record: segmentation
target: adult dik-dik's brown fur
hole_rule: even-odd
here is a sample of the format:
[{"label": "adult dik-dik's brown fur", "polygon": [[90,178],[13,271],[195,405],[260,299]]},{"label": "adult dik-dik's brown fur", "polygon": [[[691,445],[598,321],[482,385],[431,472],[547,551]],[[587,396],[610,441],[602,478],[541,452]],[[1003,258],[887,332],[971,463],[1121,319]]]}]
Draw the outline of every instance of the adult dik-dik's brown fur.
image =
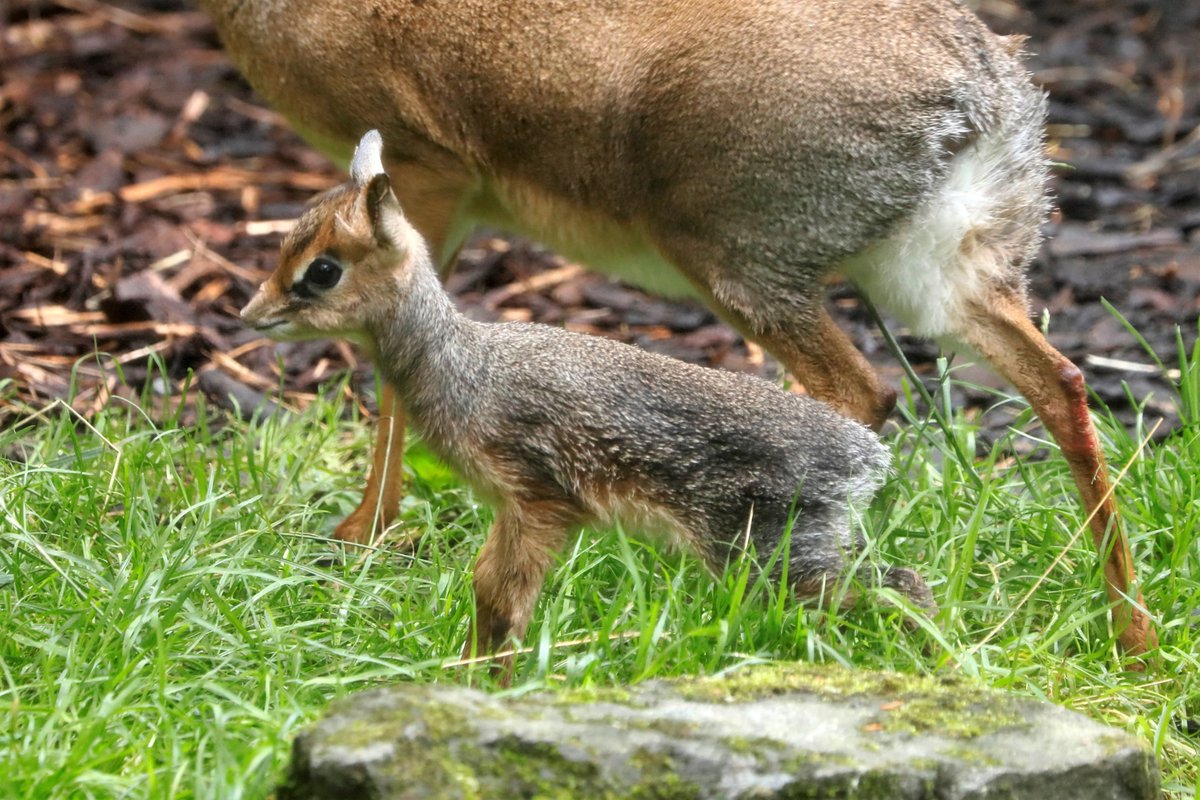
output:
[{"label": "adult dik-dik's brown fur", "polygon": [[[456,467],[496,507],[496,519],[475,568],[476,617],[464,653],[491,651],[524,633],[549,564],[572,530],[594,521],[621,520],[638,529],[657,531],[696,552],[715,570],[751,543],[758,554],[771,555],[790,531],[786,569],[789,584],[801,595],[828,597],[844,568],[844,556],[864,543],[850,532],[848,502],[873,492],[889,457],[872,432],[815,400],[789,393],[759,379],[690,365],[607,340],[541,325],[476,323],[459,314],[441,286],[422,239],[405,220],[383,167],[378,132],[365,135],[352,164],[352,183],[331,192],[305,214],[283,244],[281,263],[242,313],[248,324],[278,339],[339,335],[359,342],[373,354],[409,418],[433,450]],[[929,612],[935,608],[929,589],[913,570],[887,567],[881,581]]]},{"label": "adult dik-dik's brown fur", "polygon": [[[988,361],[1026,396],[1070,463],[1103,564],[1115,628],[1126,651],[1137,654],[1156,644],[1091,418],[1082,373],[1047,342],[1028,317],[1024,271],[1037,246],[1044,213],[1043,100],[1020,63],[1019,42],[994,36],[964,6],[951,0],[592,0],[382,0],[312,3],[295,0],[204,0],[233,58],[257,89],[317,145],[344,158],[363,129],[379,128],[387,144],[384,161],[407,214],[443,263],[449,263],[465,232],[477,221],[531,235],[584,262],[660,290],[692,293],[781,360],[811,394],[878,428],[895,400],[823,308],[822,277],[839,272],[917,332],[972,351]],[[363,540],[394,518],[400,495],[403,416],[392,387],[383,393],[379,442],[362,504],[336,531],[342,539]]]}]

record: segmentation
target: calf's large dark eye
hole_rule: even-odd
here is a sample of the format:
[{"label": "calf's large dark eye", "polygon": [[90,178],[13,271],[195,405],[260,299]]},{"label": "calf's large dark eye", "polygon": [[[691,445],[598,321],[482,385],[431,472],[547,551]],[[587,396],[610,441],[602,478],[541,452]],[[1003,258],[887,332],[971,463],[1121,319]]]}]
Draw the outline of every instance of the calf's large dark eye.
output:
[{"label": "calf's large dark eye", "polygon": [[342,269],[335,261],[323,257],[312,260],[304,275],[303,282],[319,289],[329,289],[336,285],[342,275]]}]

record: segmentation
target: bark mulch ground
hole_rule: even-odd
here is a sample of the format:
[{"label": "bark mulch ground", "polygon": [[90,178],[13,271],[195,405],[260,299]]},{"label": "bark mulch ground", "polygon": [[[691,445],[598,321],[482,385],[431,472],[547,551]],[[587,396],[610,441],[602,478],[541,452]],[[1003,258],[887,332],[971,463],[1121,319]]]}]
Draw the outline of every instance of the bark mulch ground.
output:
[{"label": "bark mulch ground", "polygon": [[[356,387],[368,384],[369,369],[348,346],[323,342],[275,345],[240,326],[236,313],[273,266],[280,235],[313,194],[342,180],[340,172],[306,146],[253,94],[229,64],[206,17],[186,4],[157,0],[111,5],[95,0],[11,1],[0,8],[0,411],[64,399],[85,415],[103,406],[113,395],[176,394],[190,372],[211,400],[247,410],[273,402],[303,405],[331,375],[353,368]],[[1200,284],[1200,5],[1189,3],[982,0],[983,12],[998,31],[1030,35],[1031,67],[1051,98],[1049,137],[1058,207],[1032,275],[1035,310],[1048,309],[1052,341],[1083,367],[1097,395],[1128,419],[1132,409],[1123,382],[1139,400],[1152,393],[1151,410],[1173,422],[1168,380],[1099,299],[1115,305],[1163,356],[1174,353],[1176,325],[1195,338]],[[477,318],[537,320],[611,337],[707,365],[773,374],[774,368],[700,306],[657,299],[568,263],[532,243],[482,234],[469,246],[449,284],[462,307]],[[833,286],[830,301],[844,325],[891,383],[902,375],[848,286]],[[917,372],[932,375],[937,349],[895,330]],[[985,390],[959,390],[961,404],[979,407],[995,400]],[[987,387],[1001,384],[980,370],[963,374]]]}]

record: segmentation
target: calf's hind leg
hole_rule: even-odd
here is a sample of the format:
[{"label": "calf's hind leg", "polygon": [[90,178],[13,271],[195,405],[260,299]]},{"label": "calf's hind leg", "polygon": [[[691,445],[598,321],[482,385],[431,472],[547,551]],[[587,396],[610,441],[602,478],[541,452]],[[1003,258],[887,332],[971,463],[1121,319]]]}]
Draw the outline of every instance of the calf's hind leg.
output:
[{"label": "calf's hind leg", "polygon": [[[828,605],[836,583],[846,577],[846,559],[847,555],[833,546],[814,548],[800,559],[793,555],[789,569],[792,588],[797,597],[819,599],[823,605]],[[857,570],[856,576],[864,586],[876,585],[894,590],[932,618],[938,613],[938,606],[929,587],[917,572],[908,568],[895,567],[884,564],[877,569],[871,565],[864,565]],[[840,607],[854,607],[861,599],[856,591],[848,590],[839,604]],[[866,548],[866,541],[860,536],[854,536],[859,550]],[[806,543],[794,541],[792,547],[794,554],[797,547],[805,547]]]}]

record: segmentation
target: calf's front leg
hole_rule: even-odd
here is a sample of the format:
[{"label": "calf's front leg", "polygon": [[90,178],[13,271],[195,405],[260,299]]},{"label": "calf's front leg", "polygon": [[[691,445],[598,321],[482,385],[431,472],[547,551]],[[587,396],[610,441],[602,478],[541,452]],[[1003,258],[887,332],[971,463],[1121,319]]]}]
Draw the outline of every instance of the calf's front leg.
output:
[{"label": "calf's front leg", "polygon": [[[475,597],[475,616],[462,655],[464,659],[494,653],[522,638],[527,629],[547,572],[557,554],[563,547],[572,520],[558,504],[521,506],[514,503],[505,503],[498,509],[496,518],[476,562],[473,582]],[[511,653],[495,660],[493,669],[505,686],[511,682],[514,658]]]}]

